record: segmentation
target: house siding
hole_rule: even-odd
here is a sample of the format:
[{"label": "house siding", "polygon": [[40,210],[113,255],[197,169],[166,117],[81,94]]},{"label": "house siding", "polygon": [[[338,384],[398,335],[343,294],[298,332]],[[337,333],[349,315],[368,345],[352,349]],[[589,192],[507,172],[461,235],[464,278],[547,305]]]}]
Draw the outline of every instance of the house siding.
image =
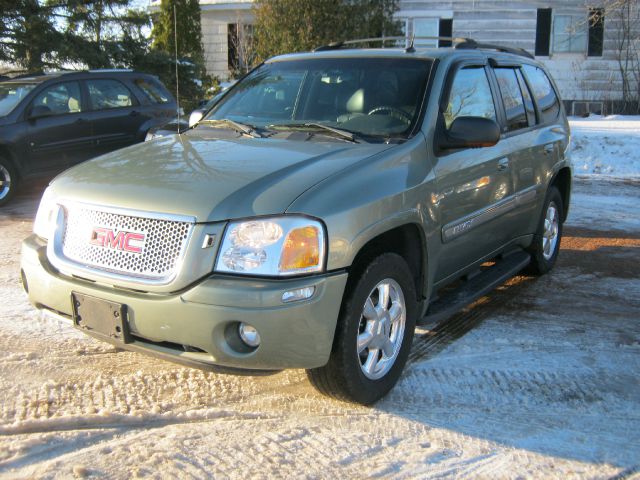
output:
[{"label": "house siding", "polygon": [[[481,42],[502,44],[522,48],[533,53],[535,49],[537,18],[537,8],[551,8],[554,14],[571,14],[582,16],[587,21],[588,9],[584,0],[529,1],[517,0],[400,0],[396,18],[409,21],[409,32],[412,19],[421,17],[450,18],[453,24],[453,36],[469,37]],[[551,51],[550,55],[535,57],[545,64],[556,81],[562,97],[567,101],[570,108],[572,101],[592,101],[609,103],[621,100],[623,96],[621,77],[616,56],[615,40],[620,23],[606,11],[604,26],[603,56],[588,57],[586,53],[555,53]],[[222,0],[201,0],[203,39],[207,72],[224,80],[229,77],[228,61],[227,28],[228,23],[250,23],[254,21],[251,9],[253,0],[226,1]],[[604,0],[592,0],[588,3],[591,8],[602,6]]]},{"label": "house siding", "polygon": [[[522,48],[533,53],[535,49],[537,18],[537,8],[551,8],[554,14],[571,14],[583,16],[587,22],[588,11],[585,0],[537,1],[497,0],[464,0],[452,1],[430,0],[414,1],[400,0],[400,10],[396,15],[401,19],[416,17],[416,12],[425,12],[421,16],[440,16],[439,12],[450,12],[453,20],[453,36],[472,38],[480,42],[495,43]],[[587,52],[581,53],[555,53],[551,51],[549,56],[541,56],[535,57],[546,66],[556,81],[562,97],[571,105],[572,101],[599,101],[609,105],[623,98],[621,77],[616,58],[615,38],[619,28],[619,22],[614,18],[608,16],[605,12],[603,52],[602,57],[588,57]],[[603,1],[594,0],[589,3],[589,7],[603,7]]]}]

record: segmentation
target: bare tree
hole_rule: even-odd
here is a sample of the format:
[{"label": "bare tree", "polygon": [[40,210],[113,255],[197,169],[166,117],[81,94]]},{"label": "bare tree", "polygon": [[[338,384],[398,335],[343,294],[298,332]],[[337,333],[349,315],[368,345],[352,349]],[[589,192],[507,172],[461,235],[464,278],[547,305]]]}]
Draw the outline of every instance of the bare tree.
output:
[{"label": "bare tree", "polygon": [[228,36],[230,44],[228,44],[230,77],[237,78],[243,75],[253,67],[256,61],[256,55],[253,28],[252,24],[247,23],[238,17],[235,23],[228,26],[233,29]]},{"label": "bare tree", "polygon": [[612,26],[606,29],[606,38],[613,47],[622,89],[622,104],[621,108],[624,113],[640,113],[640,3],[636,0],[612,0],[605,3],[604,10],[607,22]]}]

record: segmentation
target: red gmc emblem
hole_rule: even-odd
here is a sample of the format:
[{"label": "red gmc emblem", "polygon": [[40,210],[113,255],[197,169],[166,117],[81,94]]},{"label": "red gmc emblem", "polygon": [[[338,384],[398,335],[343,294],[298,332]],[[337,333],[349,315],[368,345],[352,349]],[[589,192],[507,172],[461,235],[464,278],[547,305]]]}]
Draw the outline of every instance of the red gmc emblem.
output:
[{"label": "red gmc emblem", "polygon": [[101,227],[93,227],[89,243],[96,246],[106,248],[133,253],[142,253],[142,249],[144,245],[145,234],[141,233],[128,232],[124,231],[114,231],[113,229]]}]

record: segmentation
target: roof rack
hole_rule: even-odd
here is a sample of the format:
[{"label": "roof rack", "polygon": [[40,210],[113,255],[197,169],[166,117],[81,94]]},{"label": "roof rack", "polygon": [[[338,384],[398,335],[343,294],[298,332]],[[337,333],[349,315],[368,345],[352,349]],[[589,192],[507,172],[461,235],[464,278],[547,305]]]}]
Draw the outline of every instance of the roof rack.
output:
[{"label": "roof rack", "polygon": [[487,43],[478,42],[470,38],[462,37],[419,36],[406,37],[404,36],[392,36],[386,37],[367,38],[335,42],[315,48],[313,52],[336,50],[349,45],[355,45],[365,43],[381,42],[383,44],[388,41],[404,41],[408,43],[405,49],[408,53],[415,52],[414,43],[415,40],[433,40],[450,42],[454,49],[478,49],[495,50],[500,52],[513,54],[529,58],[534,59],[533,55],[524,49],[520,48],[504,46]]},{"label": "roof rack", "polygon": [[133,69],[121,68],[105,68],[103,69],[91,69],[87,70],[87,72],[92,73],[110,73],[127,72],[131,72],[135,71]]},{"label": "roof rack", "polygon": [[455,47],[457,49],[488,49],[497,51],[526,57],[531,59],[535,59],[534,55],[533,55],[524,49],[521,48],[504,46],[488,43],[477,42],[472,39],[466,39],[465,42],[458,43]]}]

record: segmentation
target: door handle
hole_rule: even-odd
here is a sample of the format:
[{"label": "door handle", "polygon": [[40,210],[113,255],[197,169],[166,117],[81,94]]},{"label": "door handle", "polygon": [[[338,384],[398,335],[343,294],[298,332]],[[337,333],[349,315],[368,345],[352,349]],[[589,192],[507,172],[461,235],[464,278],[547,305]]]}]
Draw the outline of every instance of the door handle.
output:
[{"label": "door handle", "polygon": [[544,152],[547,156],[548,155],[554,152],[554,145],[552,144],[548,144],[544,146]]},{"label": "door handle", "polygon": [[139,115],[141,113],[135,110],[134,110],[130,112],[130,116],[134,117]]},{"label": "door handle", "polygon": [[508,169],[509,167],[509,159],[505,157],[498,160],[498,167],[497,167],[499,171],[503,171]]}]

